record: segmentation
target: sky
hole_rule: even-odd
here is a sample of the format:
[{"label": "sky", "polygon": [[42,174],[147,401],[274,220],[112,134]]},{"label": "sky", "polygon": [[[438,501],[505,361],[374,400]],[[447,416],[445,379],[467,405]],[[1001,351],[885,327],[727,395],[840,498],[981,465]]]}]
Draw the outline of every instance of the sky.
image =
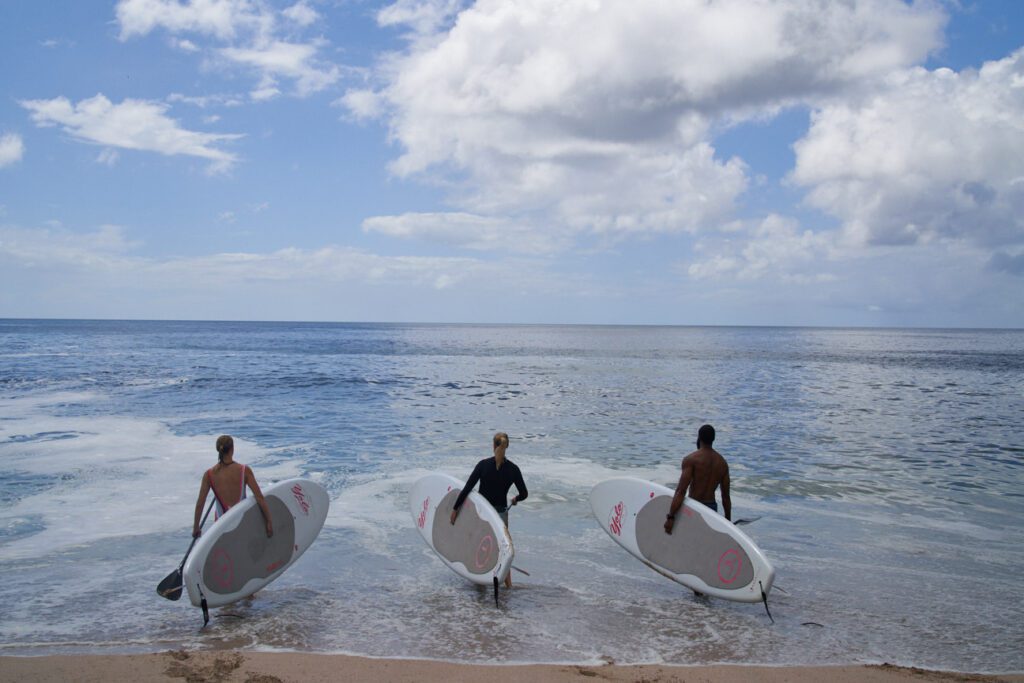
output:
[{"label": "sky", "polygon": [[1013,0],[426,0],[54,0],[10,1],[0,3],[0,317],[405,322],[956,327],[1024,328],[1024,3]]}]

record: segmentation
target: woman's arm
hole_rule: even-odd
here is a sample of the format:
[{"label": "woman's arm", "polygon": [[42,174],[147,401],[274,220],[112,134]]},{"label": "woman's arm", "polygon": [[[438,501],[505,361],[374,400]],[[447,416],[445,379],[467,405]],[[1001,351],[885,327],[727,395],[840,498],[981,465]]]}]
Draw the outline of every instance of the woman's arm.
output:
[{"label": "woman's arm", "polygon": [[200,522],[202,512],[210,487],[208,477],[204,472],[202,479],[201,487],[197,501],[194,514],[193,537],[199,537],[201,533]]},{"label": "woman's arm", "polygon": [[266,526],[266,533],[268,538],[273,536],[273,527],[270,513],[260,488],[251,469],[246,466],[245,477],[245,481],[252,492],[261,511],[265,520]]}]

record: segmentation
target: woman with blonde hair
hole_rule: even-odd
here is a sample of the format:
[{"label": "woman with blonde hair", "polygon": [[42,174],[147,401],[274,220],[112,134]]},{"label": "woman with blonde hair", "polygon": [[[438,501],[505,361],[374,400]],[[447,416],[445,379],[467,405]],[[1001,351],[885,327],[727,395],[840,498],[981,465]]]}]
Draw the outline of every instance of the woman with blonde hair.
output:
[{"label": "woman with blonde hair", "polygon": [[222,435],[217,440],[218,463],[204,473],[195,510],[193,537],[199,537],[201,533],[200,524],[201,513],[210,490],[214,493],[217,510],[215,519],[246,497],[246,486],[251,490],[264,517],[267,537],[273,536],[273,528],[270,513],[259,486],[250,468],[233,460],[234,446],[232,436]]},{"label": "woman with blonde hair", "polygon": [[[508,509],[528,497],[528,492],[518,466],[506,458],[506,451],[509,445],[509,436],[503,432],[497,432],[493,438],[493,457],[480,460],[477,464],[455,502],[450,520],[453,525],[464,501],[476,484],[480,484],[479,492],[499,513],[508,529]],[[507,493],[514,483],[517,489],[517,494],[508,504]],[[504,580],[507,588],[511,588],[511,575]]]}]

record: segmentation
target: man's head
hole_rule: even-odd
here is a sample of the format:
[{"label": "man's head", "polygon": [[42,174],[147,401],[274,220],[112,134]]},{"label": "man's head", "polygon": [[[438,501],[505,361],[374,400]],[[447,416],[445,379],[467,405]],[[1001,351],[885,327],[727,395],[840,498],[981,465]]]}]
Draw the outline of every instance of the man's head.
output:
[{"label": "man's head", "polygon": [[705,424],[700,427],[698,431],[698,440],[697,442],[698,448],[703,447],[711,447],[715,438],[715,429],[709,424]]}]

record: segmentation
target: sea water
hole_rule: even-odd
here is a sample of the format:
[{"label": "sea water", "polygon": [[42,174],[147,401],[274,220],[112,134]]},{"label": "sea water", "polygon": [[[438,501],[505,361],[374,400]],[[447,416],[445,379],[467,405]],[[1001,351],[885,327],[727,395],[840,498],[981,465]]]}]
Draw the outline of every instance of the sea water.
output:
[{"label": "sea water", "polygon": [[[149,652],[182,647],[240,647],[490,662],[841,663],[882,662],[961,670],[1024,671],[1024,599],[1024,331],[60,321],[2,320],[0,329],[0,654]],[[744,528],[777,567],[770,621],[763,606],[703,598],[646,568],[607,537],[591,515],[587,496],[594,483],[629,474],[675,487],[681,458],[693,449],[697,428],[707,421],[718,430],[716,446],[730,463],[734,518],[760,518]],[[234,434],[237,460],[250,464],[262,485],[297,475],[316,479],[331,493],[331,510],[319,539],[294,567],[252,599],[213,612],[208,628],[186,598],[174,603],[156,596],[155,585],[177,566],[187,546],[202,473],[216,461],[215,438]],[[489,451],[496,430],[510,433],[509,456],[523,471],[530,498],[510,512],[516,556],[515,588],[498,597],[459,578],[438,561],[416,532],[408,507],[409,485],[425,473],[439,469],[463,479]]]}]

